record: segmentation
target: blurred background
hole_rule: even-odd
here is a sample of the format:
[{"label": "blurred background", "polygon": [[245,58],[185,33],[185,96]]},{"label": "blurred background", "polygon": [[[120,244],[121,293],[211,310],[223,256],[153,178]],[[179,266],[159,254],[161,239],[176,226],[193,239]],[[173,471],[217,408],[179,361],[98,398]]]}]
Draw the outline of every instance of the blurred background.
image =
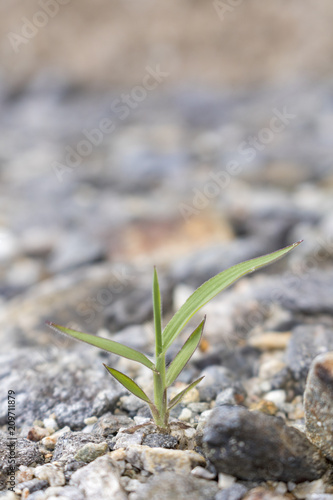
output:
[{"label": "blurred background", "polygon": [[[330,267],[333,250],[333,176],[332,153],[333,125],[333,6],[331,0],[282,0],[273,3],[256,0],[191,0],[160,2],[149,0],[29,0],[2,0],[0,4],[0,269],[1,325],[32,332],[47,319],[74,323],[90,332],[107,325],[111,330],[147,319],[151,313],[150,286],[152,265],[157,264],[164,275],[166,311],[171,309],[170,291],[178,282],[192,287],[232,264],[276,249],[301,238],[305,240],[289,261],[295,273]],[[117,299],[125,289],[128,305],[125,312]]]}]

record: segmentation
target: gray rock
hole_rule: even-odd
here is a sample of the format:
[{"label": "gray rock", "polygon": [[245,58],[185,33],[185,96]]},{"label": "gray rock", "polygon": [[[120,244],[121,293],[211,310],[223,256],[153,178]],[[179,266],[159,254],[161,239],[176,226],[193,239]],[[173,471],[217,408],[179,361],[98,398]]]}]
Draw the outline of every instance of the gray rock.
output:
[{"label": "gray rock", "polygon": [[[147,269],[147,274],[141,282],[131,283],[131,289],[126,289],[126,297],[122,296],[115,298],[109,306],[104,310],[105,322],[105,326],[112,330],[119,330],[127,327],[130,325],[140,325],[152,318],[151,280],[147,281],[148,273]],[[170,310],[172,302],[171,284],[167,278],[162,275],[160,278],[160,290],[163,303],[163,308],[165,312]]]},{"label": "gray rock", "polygon": [[108,445],[105,441],[101,443],[86,443],[83,447],[79,449],[74,457],[75,460],[82,462],[89,463],[93,461],[98,457],[104,455],[108,450]]},{"label": "gray rock", "polygon": [[176,448],[178,444],[178,440],[174,437],[170,435],[166,434],[162,434],[156,433],[154,434],[149,434],[145,436],[142,442],[143,445],[146,445],[150,447],[160,447],[168,449],[174,449]]},{"label": "gray rock", "polygon": [[[257,375],[259,363],[260,355],[259,349],[254,348],[248,345],[241,347],[234,346],[233,350],[226,346],[220,347],[217,346],[211,354],[204,356],[201,360],[194,362],[196,367],[202,370],[203,369],[215,365],[222,366],[230,371],[235,379],[249,378]],[[233,316],[233,323],[238,320]]]},{"label": "gray rock", "polygon": [[110,440],[110,446],[114,451],[114,449],[125,448],[135,445],[141,445],[144,437],[146,433],[145,427],[143,427],[136,430],[132,433],[120,432]]},{"label": "gray rock", "polygon": [[82,400],[80,401],[76,401],[72,404],[66,403],[60,403],[55,405],[53,409],[59,427],[69,426],[73,430],[78,430],[83,428],[85,419],[91,415],[92,411],[91,405],[88,401]]},{"label": "gray rock", "polygon": [[10,453],[9,444],[14,442],[13,448],[13,452],[15,449],[15,466],[16,470],[20,465],[30,466],[28,465],[43,463],[44,459],[41,453],[37,444],[30,441],[24,438],[19,437],[14,441],[9,441],[7,436],[0,434],[0,460],[2,472],[6,473],[10,470],[12,466],[10,460]]},{"label": "gray rock", "polygon": [[114,462],[108,455],[98,458],[88,465],[75,472],[72,476],[69,484],[76,487],[84,494],[86,498],[92,499],[107,500],[111,498],[114,500],[126,500],[127,496],[120,484],[120,478],[116,462]]},{"label": "gray rock", "polygon": [[333,351],[333,331],[323,325],[317,324],[315,325],[302,325],[297,327],[292,331],[292,335],[287,348],[286,355],[286,362],[295,379],[299,381],[305,382],[312,360],[318,355],[329,351]]},{"label": "gray rock", "polygon": [[[263,241],[256,237],[248,237],[237,241],[233,241],[212,246],[203,250],[199,250],[192,254],[185,257],[180,257],[172,266],[170,272],[174,281],[177,283],[182,282],[190,285],[196,288],[216,274],[236,264],[266,253],[276,247],[270,247],[267,238]],[[192,270],[195,269],[195,274]]]},{"label": "gray rock", "polygon": [[34,479],[20,483],[15,486],[15,492],[21,494],[24,489],[26,489],[31,493],[38,491],[39,491],[48,487],[49,483],[47,480],[42,480],[38,478],[34,478]]},{"label": "gray rock", "polygon": [[311,442],[319,448],[326,457],[333,462],[333,351],[318,356],[313,360],[306,384],[304,398],[306,433]]},{"label": "gray rock", "polygon": [[135,424],[134,420],[125,415],[113,415],[112,413],[108,413],[99,418],[99,420],[93,425],[93,433],[101,435],[104,437],[107,437],[111,435],[115,435],[119,430],[120,428],[124,428],[134,426]]},{"label": "gray rock", "polygon": [[204,429],[203,443],[206,456],[212,463],[218,471],[247,480],[271,480],[288,482],[289,481],[298,482],[315,480],[321,477],[328,467],[326,460],[322,457],[317,448],[310,443],[304,434],[292,427],[287,427],[281,418],[269,416],[258,412],[251,412],[241,406],[221,406],[213,410]]},{"label": "gray rock", "polygon": [[106,413],[115,409],[117,401],[119,400],[120,395],[125,392],[119,386],[115,388],[111,387],[98,392],[94,400],[92,405],[91,414],[98,417]]},{"label": "gray rock", "polygon": [[245,486],[239,483],[236,483],[231,486],[221,491],[216,495],[215,500],[240,500],[244,497],[248,490]]},{"label": "gray rock", "polygon": [[325,271],[317,269],[315,273],[300,275],[290,273],[283,275],[279,278],[275,277],[270,279],[269,286],[264,289],[258,290],[257,297],[262,299],[264,302],[272,299],[272,292],[278,290],[278,294],[274,294],[275,299],[283,308],[295,312],[299,312],[307,315],[312,314],[319,314],[324,313],[332,314],[333,310],[332,302],[330,298],[333,276],[333,272],[330,268]]},{"label": "gray rock", "polygon": [[[114,409],[119,398],[124,392],[123,388],[113,380],[106,372],[98,355],[98,350],[86,351],[80,343],[76,343],[77,351],[69,349],[67,339],[61,336],[61,343],[65,339],[65,344],[52,344],[52,336],[49,349],[19,348],[10,354],[3,355],[1,361],[6,367],[2,376],[3,384],[0,388],[0,425],[6,425],[7,419],[7,394],[4,387],[14,387],[16,395],[16,423],[18,427],[26,425],[31,426],[35,420],[41,420],[55,412],[57,421],[59,427],[69,426],[73,430],[79,430],[85,427],[85,419],[91,416],[96,400],[96,409],[102,412],[104,408]],[[102,390],[108,391],[105,399],[101,402],[99,395]],[[59,340],[58,335],[55,340]]]},{"label": "gray rock", "polygon": [[67,234],[66,238],[61,238],[49,257],[48,268],[51,273],[57,273],[66,271],[83,265],[89,263],[93,263],[101,261],[105,255],[105,252],[101,245],[96,240],[89,238],[84,233],[76,232]]},{"label": "gray rock", "polygon": [[191,475],[180,474],[168,472],[162,472],[159,474],[151,477],[146,484],[140,485],[136,492],[131,494],[130,500],[172,500],[176,499],[189,500],[214,500],[218,490],[217,482],[197,478]]},{"label": "gray rock", "polygon": [[197,387],[199,394],[201,402],[209,402],[216,398],[217,394],[226,389],[231,388],[235,388],[235,391],[242,395],[246,394],[244,389],[240,383],[240,382],[236,380],[234,375],[231,371],[226,368],[222,366],[218,366],[214,365],[209,367],[202,371],[200,375],[205,377],[202,381]]},{"label": "gray rock", "polygon": [[61,486],[65,484],[65,477],[60,463],[49,463],[42,466],[37,467],[34,472],[35,476],[40,479],[48,481],[50,486]]},{"label": "gray rock", "polygon": [[69,432],[62,435],[57,441],[53,454],[52,461],[67,462],[73,461],[75,455],[84,445],[93,443],[98,444],[104,442],[104,438],[102,436],[95,434],[88,434],[81,432]]}]

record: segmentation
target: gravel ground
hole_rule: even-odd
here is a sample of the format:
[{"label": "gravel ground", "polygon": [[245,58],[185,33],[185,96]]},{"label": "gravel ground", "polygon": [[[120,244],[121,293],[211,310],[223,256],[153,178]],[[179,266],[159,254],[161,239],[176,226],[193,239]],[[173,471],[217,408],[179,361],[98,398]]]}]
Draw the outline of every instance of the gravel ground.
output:
[{"label": "gravel ground", "polygon": [[[0,117],[0,277],[0,331],[2,347],[0,357],[0,479],[5,499],[171,499],[279,499],[333,499],[332,473],[333,287],[333,171],[331,157],[332,90],[329,84],[267,88],[263,91],[219,92],[174,90],[150,95],[133,109],[109,109],[119,96],[109,93],[75,92],[71,85],[38,78],[14,99],[5,87],[1,95],[3,111]],[[149,373],[134,363],[59,337],[45,328],[46,319],[123,342],[150,355],[153,351],[151,284],[153,264],[158,266],[163,298],[164,324],[195,288],[216,273],[236,263],[277,249],[302,238],[304,242],[287,258],[238,282],[203,309],[182,336],[207,313],[204,341],[170,392],[179,391],[194,379],[204,375],[204,379],[173,412],[170,434],[163,434],[150,422],[148,409],[110,378],[101,364],[108,363],[133,377],[148,392],[152,390]],[[11,469],[8,427],[8,391],[15,391],[16,437],[15,481],[14,492],[4,492]],[[114,120],[114,130],[104,134],[105,119]],[[170,348],[169,359],[178,351],[181,343]]]}]

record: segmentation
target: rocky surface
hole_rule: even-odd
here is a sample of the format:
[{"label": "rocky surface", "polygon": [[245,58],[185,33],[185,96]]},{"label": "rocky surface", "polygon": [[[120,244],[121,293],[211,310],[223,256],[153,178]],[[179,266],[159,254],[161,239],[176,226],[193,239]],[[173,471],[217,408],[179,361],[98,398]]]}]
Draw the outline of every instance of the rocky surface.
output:
[{"label": "rocky surface", "polygon": [[[149,499],[176,498],[227,500],[255,499],[328,499],[332,495],[331,404],[331,371],[326,362],[333,350],[332,286],[333,170],[330,162],[332,97],[330,85],[322,85],[320,104],[317,99],[317,88],[295,84],[287,88],[271,88],[259,94],[254,91],[209,94],[175,90],[146,99],[74,168],[58,178],[53,162],[65,161],[66,152],[83,140],[82,130],[95,128],[115,94],[71,93],[69,86],[37,82],[15,98],[3,93],[4,112],[0,115],[0,330],[1,342],[0,365],[1,486],[4,490],[10,468],[6,446],[8,427],[8,391],[15,391],[16,443],[15,492],[7,492],[4,498],[38,500],[61,498],[84,500],[92,498]],[[137,364],[63,338],[46,329],[45,321],[49,320],[122,342],[151,356],[153,349],[151,285],[153,263],[157,265],[162,292],[164,325],[197,285],[229,266],[303,238],[304,242],[287,258],[240,281],[203,308],[166,355],[169,363],[202,315],[207,314],[204,340],[169,392],[172,397],[197,377],[206,376],[171,413],[170,434],[163,434],[150,421],[149,409],[115,382],[103,368],[104,362],[128,374],[151,394],[151,374]],[[256,135],[284,108],[295,116],[271,142],[260,144],[251,161],[237,149],[241,143]],[[240,170],[225,170],[230,161],[239,162]]]}]

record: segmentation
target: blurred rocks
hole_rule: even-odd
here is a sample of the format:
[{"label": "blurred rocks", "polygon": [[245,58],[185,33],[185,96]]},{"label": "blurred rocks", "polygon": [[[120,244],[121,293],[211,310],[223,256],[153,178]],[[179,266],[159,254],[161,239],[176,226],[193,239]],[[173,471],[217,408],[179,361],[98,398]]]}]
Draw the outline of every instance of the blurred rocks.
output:
[{"label": "blurred rocks", "polygon": [[297,327],[292,331],[292,335],[286,351],[286,362],[293,375],[296,380],[302,380],[304,384],[312,361],[317,355],[330,351],[333,351],[333,328],[328,328],[323,325],[317,324],[315,325],[301,325]]},{"label": "blurred rocks", "polygon": [[333,351],[318,355],[313,361],[306,383],[304,398],[306,433],[311,442],[318,447],[327,458],[333,462],[333,389]]},{"label": "blurred rocks", "polygon": [[[18,444],[19,492],[33,500],[102,498],[157,499],[280,499],[282,495],[300,498],[331,494],[327,472],[332,467],[321,454],[332,460],[330,367],[325,356],[333,350],[332,255],[333,172],[331,162],[332,86],[314,86],[300,82],[286,87],[232,91],[196,89],[176,89],[150,96],[120,122],[115,115],[115,129],[85,156],[76,152],[119,96],[113,92],[80,91],[65,81],[44,79],[10,94],[4,88],[0,93],[4,108],[0,118],[0,331],[0,420],[3,449],[7,430],[8,388],[15,390]],[[151,290],[153,265],[157,264],[163,301],[163,325],[199,284],[228,267],[301,239],[306,240],[285,259],[239,281],[202,309],[207,316],[203,342],[169,392],[170,396],[203,374],[205,378],[171,413],[170,433],[163,434],[151,423],[148,405],[129,394],[107,374],[101,363],[111,364],[133,378],[148,391],[151,387],[151,374],[138,364],[55,335],[44,326],[47,320],[122,342],[149,355],[154,352]],[[285,128],[267,144],[258,142],[249,162],[249,139],[264,137],[271,119],[284,110],[294,116]],[[195,317],[166,355],[169,363],[197,322]],[[8,456],[2,450],[1,488],[8,469]],[[54,166],[77,160],[77,165],[61,174]],[[305,395],[305,424],[302,397],[311,364]]]}]

